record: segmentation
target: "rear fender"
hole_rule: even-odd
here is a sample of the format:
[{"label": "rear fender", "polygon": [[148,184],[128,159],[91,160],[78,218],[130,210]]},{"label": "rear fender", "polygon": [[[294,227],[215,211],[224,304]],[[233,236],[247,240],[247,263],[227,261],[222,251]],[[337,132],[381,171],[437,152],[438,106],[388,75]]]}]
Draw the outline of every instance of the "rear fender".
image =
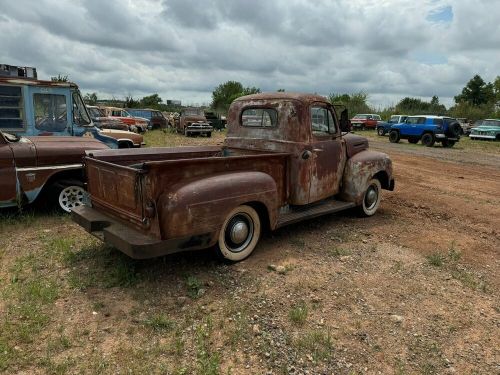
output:
[{"label": "rear fender", "polygon": [[275,227],[277,220],[277,204],[278,200],[276,183],[270,175],[260,172],[237,172],[217,175],[201,179],[184,184],[175,186],[170,192],[166,192],[160,195],[157,206],[158,210],[160,230],[163,239],[183,237],[188,235],[211,234],[211,245],[215,244],[220,229],[226,217],[231,210],[242,204],[253,202],[261,203],[266,207],[271,227]]},{"label": "rear fender", "polygon": [[358,205],[362,203],[363,197],[369,181],[374,177],[380,179],[383,189],[393,190],[394,186],[392,163],[388,155],[380,152],[366,150],[356,154],[347,161],[343,177],[343,187],[340,195],[343,200],[353,202]]}]

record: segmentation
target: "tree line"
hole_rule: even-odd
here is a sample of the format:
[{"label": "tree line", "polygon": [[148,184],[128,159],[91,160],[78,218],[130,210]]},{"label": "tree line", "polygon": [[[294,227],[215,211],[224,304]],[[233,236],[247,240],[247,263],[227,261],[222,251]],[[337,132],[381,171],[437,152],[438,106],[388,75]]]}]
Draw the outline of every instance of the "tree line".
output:
[{"label": "tree line", "polygon": [[[455,104],[447,109],[439,100],[439,96],[433,96],[430,101],[409,97],[402,98],[396,105],[385,108],[381,110],[377,110],[369,104],[369,96],[366,92],[348,93],[332,93],[327,97],[332,104],[341,104],[347,107],[351,116],[360,113],[379,113],[385,120],[393,114],[402,114],[411,115],[426,114],[447,115],[452,117],[467,118],[474,120],[495,117],[500,118],[500,75],[492,82],[485,82],[481,76],[475,75],[463,88],[461,92],[454,97]],[[238,81],[228,81],[217,86],[212,93],[211,109],[220,114],[227,114],[230,104],[237,98],[242,96],[262,92],[258,87],[245,87]],[[182,106],[169,105],[165,104],[157,93],[136,100],[130,95],[125,98],[125,108],[150,108],[163,111],[176,112],[181,110]],[[98,98],[96,93],[89,93],[84,96],[85,103],[92,105],[97,103]],[[67,80],[67,76],[59,76],[52,79],[62,78]],[[282,93],[285,89],[278,89]]]}]

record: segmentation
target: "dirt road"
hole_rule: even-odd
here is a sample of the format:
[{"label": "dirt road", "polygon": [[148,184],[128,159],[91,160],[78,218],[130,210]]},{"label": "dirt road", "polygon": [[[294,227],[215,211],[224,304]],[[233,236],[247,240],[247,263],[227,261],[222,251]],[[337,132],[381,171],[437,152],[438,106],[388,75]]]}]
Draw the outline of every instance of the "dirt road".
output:
[{"label": "dirt road", "polygon": [[[455,150],[443,157],[444,150],[391,145],[386,141],[370,140],[372,148],[388,151],[395,165],[396,191],[385,193],[379,214],[366,220],[349,213],[333,215],[290,226],[265,236],[252,257],[235,265],[223,265],[208,252],[183,254],[145,261],[133,261],[103,246],[63,216],[42,216],[9,222],[2,226],[1,259],[2,299],[0,311],[5,318],[0,329],[0,369],[10,373],[70,373],[277,374],[492,374],[500,372],[500,255],[500,164],[497,153],[486,153],[469,163]],[[27,296],[38,302],[30,305]]]}]

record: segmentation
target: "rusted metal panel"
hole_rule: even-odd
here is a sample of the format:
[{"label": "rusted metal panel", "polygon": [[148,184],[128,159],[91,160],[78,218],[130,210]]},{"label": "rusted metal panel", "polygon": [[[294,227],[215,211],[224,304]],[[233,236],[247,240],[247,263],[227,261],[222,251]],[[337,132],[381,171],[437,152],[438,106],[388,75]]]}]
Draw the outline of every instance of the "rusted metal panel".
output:
[{"label": "rusted metal panel", "polygon": [[[362,201],[364,192],[369,180],[379,173],[385,173],[389,184],[393,179],[392,163],[388,155],[380,152],[366,150],[358,153],[348,159],[343,176],[343,188],[341,194],[341,198],[346,201],[354,202],[359,205]],[[384,188],[390,188],[388,186]]]}]

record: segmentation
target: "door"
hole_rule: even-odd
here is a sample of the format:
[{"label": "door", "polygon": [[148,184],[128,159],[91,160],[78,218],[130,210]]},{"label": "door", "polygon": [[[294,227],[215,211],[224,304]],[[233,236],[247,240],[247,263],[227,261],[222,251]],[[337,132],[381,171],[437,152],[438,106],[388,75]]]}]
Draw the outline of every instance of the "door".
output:
[{"label": "door", "polygon": [[0,207],[6,207],[16,205],[16,199],[17,185],[16,172],[13,154],[9,145],[2,135],[0,133]]},{"label": "door", "polygon": [[313,105],[310,110],[311,124],[311,150],[312,154],[310,168],[309,204],[332,196],[338,193],[341,180],[346,159],[345,146],[342,140],[336,119],[333,109],[322,103]]},{"label": "door", "polygon": [[36,87],[28,86],[28,94],[29,92],[28,100],[29,104],[26,108],[27,116],[33,125],[30,135],[43,135],[66,136],[73,135],[73,128],[72,123],[70,90],[66,87]]}]

